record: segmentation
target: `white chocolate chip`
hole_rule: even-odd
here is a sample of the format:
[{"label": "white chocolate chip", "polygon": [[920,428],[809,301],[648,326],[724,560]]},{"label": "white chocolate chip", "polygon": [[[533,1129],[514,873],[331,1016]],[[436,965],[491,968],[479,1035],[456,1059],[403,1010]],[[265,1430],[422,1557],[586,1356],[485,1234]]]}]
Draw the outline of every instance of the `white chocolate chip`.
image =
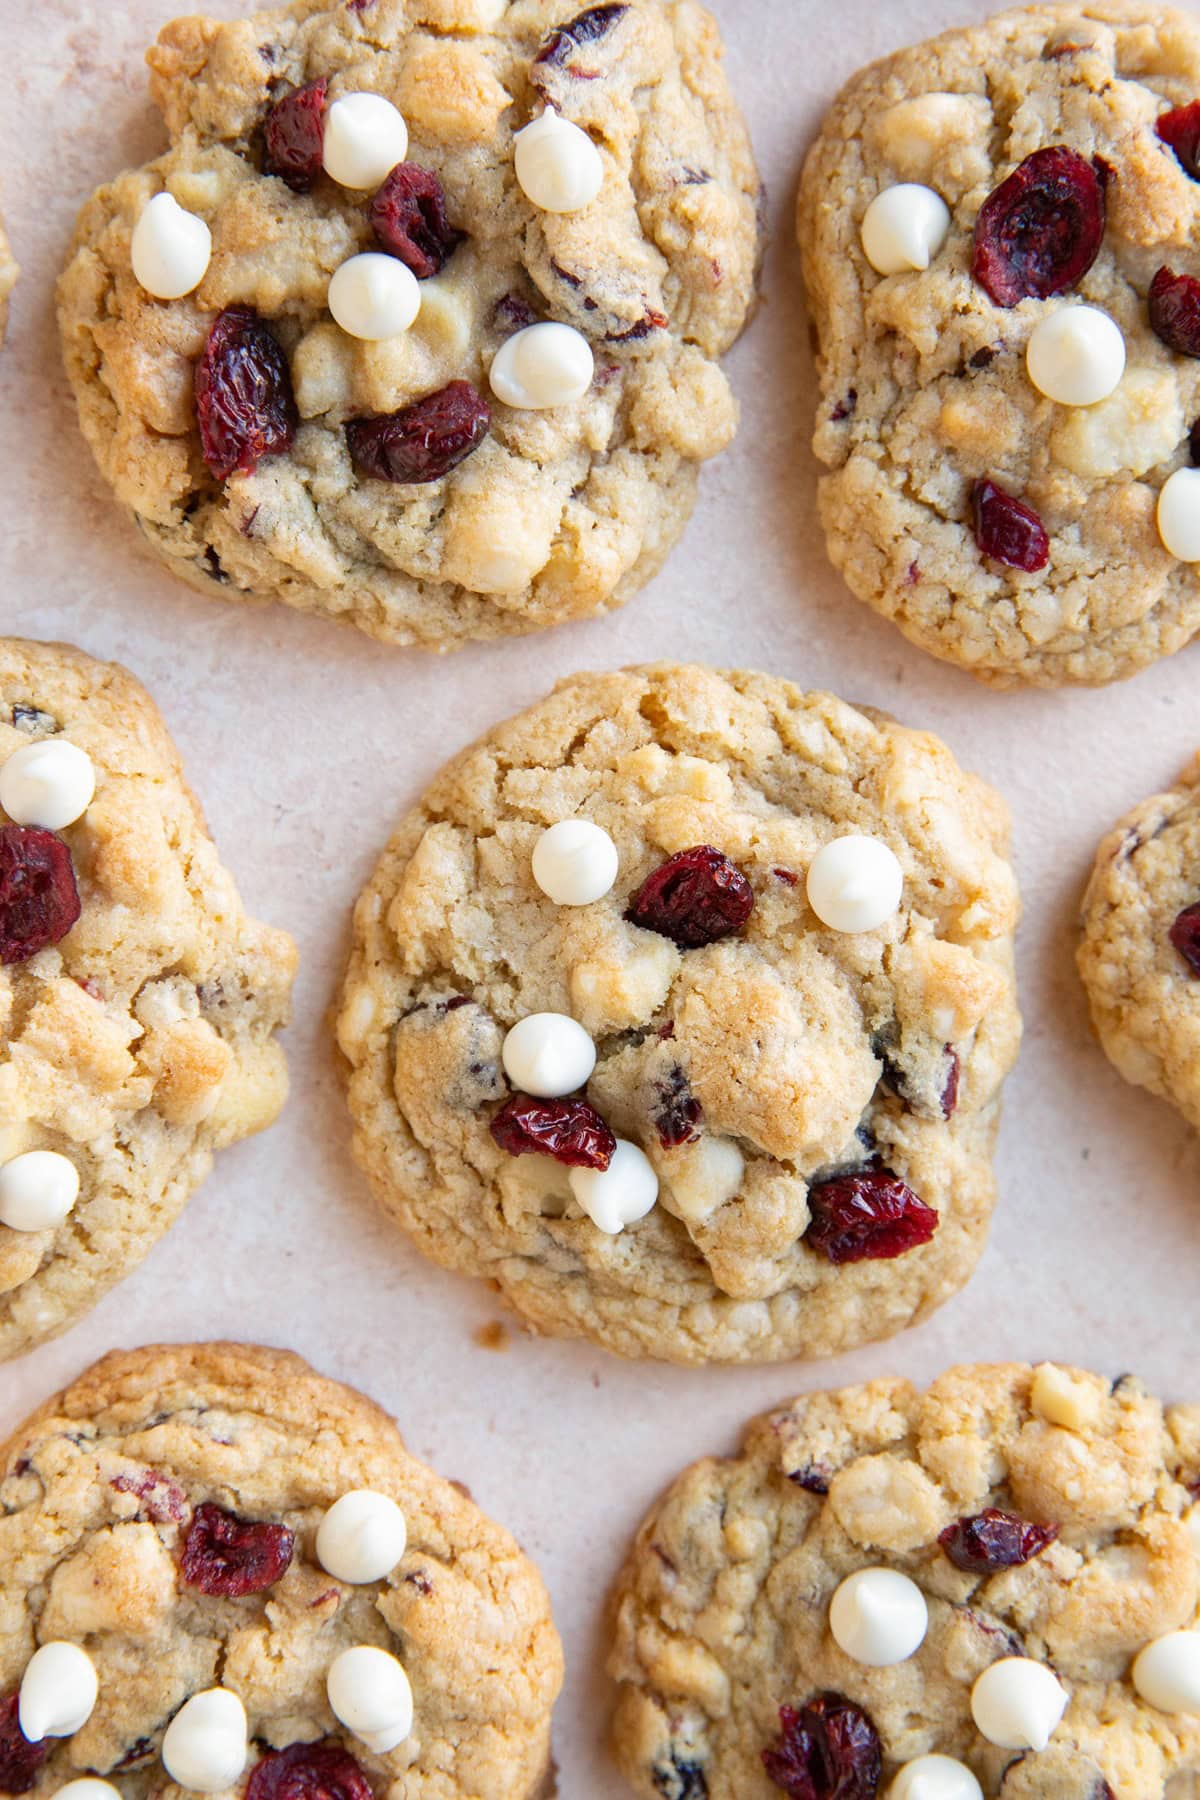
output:
[{"label": "white chocolate chip", "polygon": [[627,1226],[645,1217],[655,1206],[658,1196],[658,1178],[653,1167],[639,1147],[619,1138],[607,1171],[572,1167],[569,1177],[571,1189],[576,1201],[598,1229],[609,1236],[616,1236]]},{"label": "white chocolate chip", "polygon": [[874,269],[884,276],[927,269],[944,244],[951,222],[951,215],[944,201],[934,190],[916,183],[901,183],[883,190],[870,204],[862,221],[861,236],[864,253]]},{"label": "white chocolate chip", "polygon": [[219,1793],[236,1784],[244,1769],[248,1751],[246,1714],[239,1696],[220,1687],[193,1694],[175,1715],[165,1731],[161,1749],[162,1762],[169,1776],[181,1787],[202,1793]]},{"label": "white chocolate chip", "polygon": [[414,1712],[412,1690],[406,1673],[400,1661],[380,1648],[362,1645],[343,1651],[331,1664],[327,1678],[327,1698],[336,1718],[377,1754],[387,1754],[411,1734]]},{"label": "white chocolate chip", "polygon": [[533,851],[532,872],[538,886],[556,905],[573,907],[591,904],[608,893],[614,885],[618,871],[618,853],[611,837],[600,827],[585,819],[567,819],[559,822],[542,833]]},{"label": "white chocolate chip", "polygon": [[658,1165],[669,1190],[672,1210],[689,1224],[701,1224],[740,1192],[745,1176],[745,1159],[737,1143],[731,1139],[705,1133],[696,1141],[660,1151]]},{"label": "white chocolate chip", "polygon": [[323,144],[323,167],[338,184],[359,191],[376,188],[405,157],[408,145],[407,125],[397,108],[381,94],[359,91],[336,99],[326,111]]},{"label": "white chocolate chip", "polygon": [[824,925],[842,933],[859,933],[877,929],[896,913],[901,903],[904,875],[896,855],[881,840],[861,835],[849,835],[826,844],[814,857],[808,871],[806,888],[808,903]]},{"label": "white chocolate chip", "polygon": [[584,209],[597,197],[603,182],[603,166],[599,151],[588,133],[550,108],[514,137],[514,162],[517,179],[527,198],[541,210],[559,214],[570,214]]},{"label": "white chocolate chip", "polygon": [[1031,1395],[1032,1412],[1047,1422],[1068,1430],[1083,1431],[1095,1423],[1099,1413],[1100,1397],[1096,1388],[1054,1364],[1045,1363],[1036,1368]]},{"label": "white chocolate chip", "polygon": [[590,389],[594,374],[594,356],[586,339],[572,327],[558,322],[542,322],[516,332],[503,343],[492,362],[489,379],[494,394],[503,403],[519,410],[546,410],[578,400]]},{"label": "white chocolate chip", "polygon": [[163,192],[154,196],[143,209],[131,238],[131,262],[134,276],[143,288],[156,299],[173,300],[191,293],[199,286],[209,268],[212,254],[212,238],[210,228],[204,220],[184,209],[169,192]]},{"label": "white chocolate chip", "polygon": [[98,1679],[94,1664],[83,1649],[70,1642],[54,1641],[39,1647],[26,1666],[19,1690],[18,1716],[21,1733],[32,1743],[48,1737],[71,1737],[85,1725],[93,1712],[98,1695]]},{"label": "white chocolate chip", "polygon": [[316,1553],[321,1566],[337,1579],[354,1585],[383,1581],[403,1558],[407,1541],[406,1520],[400,1507],[389,1497],[369,1489],[355,1489],[340,1497],[326,1512],[316,1534]]},{"label": "white chocolate chip", "polygon": [[557,1098],[573,1093],[585,1085],[595,1069],[596,1053],[591,1036],[572,1018],[563,1014],[545,1012],[526,1016],[507,1033],[502,1048],[502,1060],[505,1071],[514,1088],[536,1097]]},{"label": "white chocolate chip", "polygon": [[114,1784],[97,1777],[81,1777],[67,1783],[56,1790],[54,1800],[123,1800],[120,1792]]},{"label": "white chocolate chip", "polygon": [[1009,1656],[988,1667],[977,1679],[972,1690],[971,1709],[977,1728],[989,1742],[1006,1750],[1045,1750],[1065,1711],[1069,1696],[1050,1668],[1031,1659]]},{"label": "white chocolate chip", "polygon": [[1150,1705],[1167,1714],[1200,1714],[1200,1631],[1179,1630],[1159,1638],[1142,1650],[1133,1665],[1132,1679],[1139,1696]]},{"label": "white chocolate chip", "polygon": [[908,1660],[923,1643],[928,1627],[928,1607],[920,1588],[904,1574],[885,1568],[870,1568],[858,1571],[841,1582],[832,1599],[829,1616],[831,1634],[840,1649],[855,1662],[873,1668],[890,1667]]},{"label": "white chocolate chip", "polygon": [[1126,345],[1120,329],[1108,315],[1097,308],[1082,304],[1068,304],[1046,314],[1035,327],[1028,342],[1026,356],[1027,371],[1032,384],[1046,397],[1059,404],[1075,407],[1091,406],[1108,398],[1118,387],[1126,365]]},{"label": "white chocolate chip", "polygon": [[70,1159],[54,1151],[34,1150],[19,1155],[0,1166],[0,1223],[15,1231],[32,1232],[54,1229],[69,1216],[78,1199],[80,1184],[79,1171]]},{"label": "white chocolate chip", "polygon": [[936,1754],[929,1754],[918,1758],[901,1768],[889,1792],[889,1800],[983,1800],[983,1790],[971,1770],[956,1759]]},{"label": "white chocolate chip", "polygon": [[377,341],[397,336],[409,329],[417,318],[421,304],[420,287],[412,271],[396,258],[377,252],[366,252],[350,258],[337,269],[329,284],[328,305],[335,321],[349,336],[368,341]]},{"label": "white chocolate chip", "polygon": [[83,750],[65,739],[53,738],[30,743],[15,751],[0,768],[0,806],[15,823],[57,831],[77,821],[86,810],[95,793],[95,771],[90,758]]},{"label": "white chocolate chip", "polygon": [[1169,475],[1160,493],[1157,510],[1157,521],[1160,538],[1166,550],[1180,561],[1190,563],[1200,562],[1200,469],[1182,468]]}]

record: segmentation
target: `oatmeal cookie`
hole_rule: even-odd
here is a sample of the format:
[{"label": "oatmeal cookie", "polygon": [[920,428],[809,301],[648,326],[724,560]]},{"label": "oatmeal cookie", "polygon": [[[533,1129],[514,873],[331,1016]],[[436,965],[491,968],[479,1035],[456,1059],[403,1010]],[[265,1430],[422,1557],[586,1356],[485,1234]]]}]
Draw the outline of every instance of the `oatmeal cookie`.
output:
[{"label": "oatmeal cookie", "polygon": [[381,640],[446,650],[471,640],[525,632],[620,605],[659,568],[693,507],[699,464],[731,441],[737,409],[718,360],[743,328],[752,301],[758,246],[758,180],[746,131],[724,79],[717,26],[695,0],[619,0],[572,16],[554,0],[369,0],[353,5],[297,3],[233,23],[187,17],[167,27],[150,53],[152,90],[172,138],[165,155],[103,187],[84,210],[60,292],[60,321],[83,428],[104,474],[157,553],[190,582],[229,598],[266,598],[349,620]]},{"label": "oatmeal cookie", "polygon": [[19,268],[12,255],[2,219],[0,219],[0,346],[3,342],[7,323],[9,298],[18,278]]},{"label": "oatmeal cookie", "polygon": [[1200,1406],[1165,1408],[1133,1378],[1109,1381],[1055,1365],[954,1368],[922,1394],[900,1379],[809,1395],[753,1422],[737,1457],[699,1462],[682,1475],[645,1521],[614,1594],[611,1674],[621,1684],[612,1741],[622,1771],[645,1800],[778,1800],[780,1791],[810,1800],[918,1793],[972,1800],[1156,1800],[1190,1793],[1200,1766],[1200,1638],[1195,1632],[1200,1561]]},{"label": "oatmeal cookie", "polygon": [[[561,1651],[540,1577],[509,1536],[457,1488],[409,1455],[392,1420],[370,1401],[281,1351],[221,1343],[114,1352],[21,1427],[0,1452],[0,1791],[43,1799],[85,1773],[110,1780],[123,1800],[188,1789],[243,1794],[250,1800],[371,1800],[372,1792],[425,1800],[468,1794],[532,1800],[549,1763],[550,1711],[561,1682]],[[51,1704],[68,1730],[30,1743],[21,1726],[43,1727]],[[346,1686],[363,1712],[346,1725]],[[394,1739],[390,1748],[370,1748],[362,1734]]]},{"label": "oatmeal cookie", "polygon": [[1200,28],[1196,16],[1142,0],[1070,1],[1018,9],[903,51],[855,75],[836,101],[806,162],[798,211],[806,281],[819,337],[821,509],[832,558],[852,589],[923,648],[997,684],[1108,683],[1182,647],[1200,628],[1200,471],[1193,470],[1191,434],[1200,412]]},{"label": "oatmeal cookie", "polygon": [[0,1358],[17,1354],[70,1325],[147,1253],[210,1170],[213,1152],[272,1123],[286,1096],[286,1069],[274,1034],[287,1015],[296,951],[287,935],[246,917],[232,879],[220,863],[163,722],[147,693],[128,672],[67,647],[6,638],[0,651]]},{"label": "oatmeal cookie", "polygon": [[356,1154],[385,1207],[436,1262],[493,1280],[517,1310],[542,1332],[588,1336],[618,1352],[688,1362],[765,1360],[830,1353],[899,1330],[943,1301],[966,1281],[982,1248],[994,1196],[990,1159],[1002,1086],[1020,1036],[1011,960],[1017,903],[1004,804],[930,736],[771,676],[666,666],[576,677],[452,762],[400,826],[359,903],[337,1034],[349,1065]]}]

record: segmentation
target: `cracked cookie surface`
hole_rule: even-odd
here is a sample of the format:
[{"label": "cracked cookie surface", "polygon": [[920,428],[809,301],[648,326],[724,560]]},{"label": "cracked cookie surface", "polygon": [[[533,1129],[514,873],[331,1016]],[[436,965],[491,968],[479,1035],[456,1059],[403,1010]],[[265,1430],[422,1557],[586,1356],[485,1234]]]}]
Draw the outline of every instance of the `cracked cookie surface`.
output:
[{"label": "cracked cookie surface", "polygon": [[[1098,0],[1094,4],[1032,6],[905,50],[855,76],[836,100],[806,164],[798,211],[806,282],[820,341],[821,400],[814,447],[824,467],[820,504],[831,556],[852,589],[921,647],[998,684],[1110,682],[1184,646],[1200,628],[1200,575],[1167,552],[1156,527],[1157,498],[1171,472],[1191,466],[1189,435],[1200,411],[1200,360],[1169,348],[1150,327],[1146,296],[1159,267],[1196,276],[1200,186],[1156,130],[1165,111],[1200,100],[1200,26],[1194,16],[1161,5]],[[973,231],[984,200],[1031,154],[1059,144],[1101,163],[1106,224],[1098,256],[1083,278],[1061,296],[1001,307],[972,276]],[[1025,349],[1038,321],[1080,299],[1105,312],[1124,334],[1128,363],[1114,394],[1091,407],[1058,406],[1035,389],[1026,372]],[[953,214],[949,234],[927,270],[881,278],[868,263],[860,242],[861,219],[877,192],[899,182],[933,187]],[[1049,535],[1049,561],[1040,572],[1024,573],[981,555],[972,528],[972,489],[989,478],[1033,508]]]},{"label": "cracked cookie surface", "polygon": [[[897,1331],[944,1300],[966,1281],[983,1247],[994,1194],[990,1163],[1001,1086],[1020,1037],[1011,959],[1017,904],[1004,803],[931,736],[769,676],[666,665],[566,680],[547,700],[492,732],[448,767],[400,826],[356,908],[354,947],[338,1021],[359,1159],[384,1206],[436,1262],[495,1281],[513,1306],[542,1332],[588,1336],[621,1353],[695,1362],[821,1355]],[[506,1032],[528,1014],[569,1014],[594,1041],[598,1058],[585,1095],[607,1125],[649,1157],[659,1182],[658,1205],[620,1235],[606,1235],[572,1198],[571,1170],[549,1156],[506,1154],[489,1128],[511,1091],[500,1059]],[[887,1168],[939,1215],[931,1240],[893,1259],[835,1263],[808,1243],[814,1184]],[[698,844],[724,853],[752,890],[753,911],[733,935],[689,949],[625,916],[631,898],[665,859]],[[830,838],[875,833],[899,857],[905,884],[900,910],[877,931],[850,934],[826,930],[805,903],[805,871]],[[578,815],[611,834],[619,865],[613,890],[590,905],[556,906],[534,881],[530,858],[545,828]]]},{"label": "cracked cookie surface", "polygon": [[7,324],[9,299],[18,277],[19,268],[12,254],[2,218],[0,221],[0,345],[3,344]]},{"label": "cracked cookie surface", "polygon": [[[349,619],[380,639],[437,648],[539,628],[621,604],[659,568],[693,508],[698,466],[732,439],[737,409],[718,360],[743,328],[752,300],[758,244],[758,179],[745,129],[725,81],[715,23],[693,0],[636,0],[589,9],[590,28],[541,65],[534,60],[572,13],[554,0],[373,0],[351,5],[298,4],[232,23],[186,18],[166,28],[150,55],[153,92],[172,138],[164,157],[103,187],[81,214],[73,257],[60,285],[60,321],[83,428],[103,472],[155,551],[186,579],[226,598],[279,598],[299,608]],[[274,102],[326,78],[329,100],[362,89],[395,99],[410,129],[408,161],[439,176],[458,243],[439,275],[421,282],[422,311],[411,332],[374,344],[345,335],[326,306],[330,277],[350,256],[374,248],[367,201],[322,174],[305,194],[262,172],[262,124]],[[351,464],[346,422],[386,414],[465,378],[486,394],[492,358],[517,328],[547,318],[577,327],[595,351],[596,376],[583,399],[539,413],[492,402],[491,432],[452,473],[416,486],[368,478]],[[193,371],[216,315],[234,305],[255,306],[287,353],[300,419],[291,449],[220,483],[202,461],[193,409]],[[595,203],[567,216],[534,210],[513,176],[513,137],[546,104],[589,133],[601,151],[605,183]],[[130,272],[130,234],[146,201],[164,187],[212,228],[213,259],[196,294],[168,304],[150,299]]]},{"label": "cracked cookie surface", "polygon": [[[1165,1408],[1130,1377],[1115,1383],[1054,1365],[954,1368],[923,1393],[897,1379],[807,1396],[752,1423],[737,1456],[699,1462],[681,1476],[645,1522],[614,1593],[610,1672],[621,1685],[612,1741],[622,1771],[645,1800],[779,1800],[762,1758],[780,1742],[780,1708],[802,1708],[823,1691],[840,1693],[866,1712],[882,1742],[883,1795],[901,1764],[933,1752],[966,1761],[992,1800],[1185,1800],[1200,1769],[1200,1715],[1165,1715],[1141,1701],[1130,1678],[1130,1663],[1149,1640],[1196,1623],[1200,1554],[1200,1406]],[[827,1625],[830,1600],[840,1581],[859,1569],[882,1566],[905,1574],[922,1589],[929,1612],[928,1634],[914,1656],[891,1668],[865,1668],[836,1647]],[[1050,1664],[1070,1694],[1065,1716],[1044,1752],[1019,1755],[990,1745],[971,1723],[970,1690],[985,1667],[1014,1654]],[[972,1574],[955,1565],[938,1536],[989,1507],[1056,1529],[1057,1537],[1022,1564]],[[838,1790],[869,1797],[870,1783]]]},{"label": "cracked cookie surface", "polygon": [[0,968],[0,1162],[40,1149],[66,1156],[79,1172],[80,1194],[71,1214],[53,1230],[16,1230],[0,1223],[0,1357],[15,1355],[72,1323],[147,1253],[212,1167],[213,1152],[271,1123],[286,1095],[286,1068],[274,1034],[286,1018],[296,955],[290,937],[246,917],[231,876],[222,866],[160,715],[146,691],[128,672],[69,647],[0,639],[0,768],[24,746],[65,741],[86,752],[96,773],[96,794],[82,817],[57,834],[73,866],[82,913],[62,941]]},{"label": "cracked cookie surface", "polygon": [[[188,1697],[219,1682],[239,1696],[248,1716],[251,1769],[272,1750],[329,1738],[351,1753],[375,1793],[420,1800],[484,1793],[499,1800],[532,1800],[548,1764],[550,1711],[561,1681],[561,1653],[541,1578],[513,1541],[457,1488],[410,1457],[391,1418],[361,1394],[317,1375],[294,1355],[235,1343],[119,1351],[101,1361],[15,1433],[0,1456],[0,1694],[10,1694],[38,1643],[62,1639],[84,1647],[99,1675],[99,1701],[84,1729],[53,1744],[30,1790],[40,1800],[85,1771],[111,1779],[126,1800],[179,1791],[164,1774],[159,1753],[164,1727]],[[286,1572],[264,1591],[233,1597],[204,1593],[186,1579],[179,1560],[196,1509],[204,1504],[287,1528],[295,1538]],[[413,1732],[395,1751],[377,1756],[336,1721],[326,1699],[326,1675],[333,1657],[358,1643],[377,1646],[402,1659],[416,1700]],[[349,1491],[366,1487],[398,1503],[407,1522],[407,1549],[387,1578],[351,1586],[328,1575],[315,1556],[315,1534],[325,1510]]]}]

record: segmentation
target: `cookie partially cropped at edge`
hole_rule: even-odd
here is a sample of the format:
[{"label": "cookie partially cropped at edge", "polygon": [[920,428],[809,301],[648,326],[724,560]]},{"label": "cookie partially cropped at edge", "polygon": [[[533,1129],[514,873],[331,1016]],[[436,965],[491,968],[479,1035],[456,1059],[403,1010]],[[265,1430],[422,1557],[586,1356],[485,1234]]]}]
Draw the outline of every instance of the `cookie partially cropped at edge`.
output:
[{"label": "cookie partially cropped at edge", "polygon": [[0,639],[0,1359],[18,1353],[66,1328],[141,1260],[211,1169],[213,1152],[272,1123],[286,1098],[286,1067],[274,1033],[287,1019],[296,950],[287,934],[249,918],[210,838],[162,719],[145,689],[126,671],[67,646]]},{"label": "cookie partially cropped at edge", "polygon": [[905,50],[855,75],[837,99],[807,160],[798,207],[805,276],[819,340],[820,404],[814,448],[824,466],[819,503],[832,558],[851,588],[923,648],[997,684],[1108,683],[1184,646],[1200,628],[1200,539],[1190,437],[1200,415],[1200,265],[1194,252],[1200,213],[1200,21],[1192,14],[1140,0],[1098,0],[1015,10]]},{"label": "cookie partially cropped at edge", "polygon": [[[622,0],[573,15],[559,0],[381,0],[324,6],[300,3],[230,23],[188,17],[166,27],[149,55],[152,91],[172,138],[165,155],[103,187],[83,211],[59,299],[66,358],[84,429],[103,472],[155,551],[184,578],[226,598],[269,598],[351,621],[379,639],[434,648],[529,631],[620,605],[660,567],[695,503],[698,466],[733,438],[737,408],[718,360],[742,330],[752,303],[758,254],[758,178],[744,124],[725,80],[717,25],[693,0]],[[157,215],[163,236],[144,247],[157,286],[200,285],[170,303],[152,297],[133,275],[130,239],[150,199],[165,192],[193,219]],[[329,176],[334,110],[366,94],[395,104],[357,124],[352,167],[341,125]],[[549,138],[526,146],[528,186],[556,212],[530,199],[515,175],[514,135],[544,116]],[[377,261],[345,277],[339,320],[389,336],[368,340],[333,322],[330,278],[364,252]],[[170,241],[170,280],[153,273],[155,245]],[[551,321],[565,329],[519,342],[517,333]]]},{"label": "cookie partially cropped at edge", "polygon": [[19,267],[12,255],[2,218],[0,218],[0,346],[3,342],[7,326],[9,298],[19,276]]},{"label": "cookie partially cropped at edge", "polygon": [[1186,769],[1174,789],[1146,800],[1118,823],[1101,844],[1084,899],[1078,963],[1090,1004],[1093,1023],[1106,1054],[1126,1079],[1170,1101],[1200,1130],[1200,755]]},{"label": "cookie partially cropped at edge", "polygon": [[[435,1262],[491,1280],[538,1331],[589,1337],[618,1353],[696,1363],[819,1356],[898,1331],[965,1283],[982,1249],[995,1193],[990,1161],[1001,1085],[1018,1047],[1011,941],[1018,910],[1004,803],[931,736],[771,676],[668,665],[574,678],[452,762],[400,825],[359,903],[337,1034],[349,1066],[355,1152],[383,1205]],[[820,851],[824,917],[853,889],[877,922],[823,926],[805,896]]]},{"label": "cookie partially cropped at edge", "polygon": [[[407,1800],[482,1793],[500,1800],[534,1800],[549,1763],[550,1711],[561,1684],[562,1656],[541,1577],[510,1537],[454,1485],[412,1458],[391,1418],[361,1394],[317,1374],[295,1355],[248,1345],[217,1343],[116,1352],[99,1362],[14,1434],[0,1454],[3,1554],[0,1571],[0,1791],[48,1797],[85,1772],[110,1780],[125,1800],[197,1786],[209,1763],[227,1758],[221,1790],[255,1800],[301,1795],[349,1800],[403,1793]],[[16,1696],[38,1645],[67,1644],[87,1654],[99,1683],[94,1709],[73,1735],[28,1744],[16,1720]],[[341,1687],[353,1690],[393,1747],[374,1750],[334,1712],[337,1659],[362,1645],[374,1649],[375,1671],[344,1664]],[[219,1686],[218,1719],[189,1733],[180,1711]]]},{"label": "cookie partially cropped at edge", "polygon": [[[613,1595],[610,1672],[621,1685],[611,1741],[621,1770],[644,1800],[778,1800],[779,1794],[864,1799],[917,1792],[989,1800],[1152,1800],[1188,1793],[1200,1767],[1200,1692],[1182,1709],[1162,1671],[1198,1677],[1197,1597],[1200,1580],[1200,1406],[1164,1407],[1131,1377],[1110,1381],[1054,1364],[956,1367],[922,1393],[899,1379],[807,1395],[752,1422],[738,1455],[699,1462],[682,1475],[645,1520]],[[921,1766],[927,1756],[952,1758],[958,1769]]]}]

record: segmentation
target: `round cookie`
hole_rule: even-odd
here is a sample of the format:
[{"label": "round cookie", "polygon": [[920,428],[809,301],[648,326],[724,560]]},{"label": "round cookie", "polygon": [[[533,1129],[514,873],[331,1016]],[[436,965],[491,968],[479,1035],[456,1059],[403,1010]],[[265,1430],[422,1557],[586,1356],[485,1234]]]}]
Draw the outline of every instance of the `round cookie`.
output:
[{"label": "round cookie", "polygon": [[[1148,1645],[1196,1623],[1200,1556],[1200,1406],[1165,1408],[1129,1376],[1117,1382],[1056,1366],[998,1365],[954,1368],[923,1393],[896,1379],[806,1396],[751,1423],[739,1455],[699,1462],[683,1474],[645,1521],[613,1595],[611,1673],[621,1685],[612,1742],[622,1772],[645,1800],[777,1800],[781,1791],[811,1800],[884,1796],[904,1765],[934,1754],[969,1768],[946,1772],[920,1792],[967,1800],[1156,1800],[1189,1792],[1200,1767],[1200,1687],[1194,1711],[1160,1710],[1140,1690],[1166,1697],[1137,1658]],[[864,1570],[885,1571],[915,1607],[916,1630],[887,1646],[891,1628],[847,1631],[843,1582]],[[1041,1712],[1044,1748],[1029,1750],[1019,1701],[1006,1733],[996,1731],[996,1691],[1066,1700],[1061,1724]],[[812,1778],[824,1749],[843,1786]],[[1199,1638],[1181,1647],[1195,1673]],[[1011,1657],[1025,1662],[987,1675],[983,1672]]]},{"label": "round cookie", "polygon": [[0,650],[0,1358],[16,1355],[68,1326],[141,1260],[210,1170],[213,1152],[272,1123],[286,1096],[286,1068],[274,1034],[287,1017],[296,950],[286,934],[246,917],[230,874],[222,867],[167,731],[150,697],[130,673],[65,646],[4,638]]},{"label": "round cookie", "polygon": [[[832,558],[852,589],[921,647],[997,684],[1107,683],[1181,648],[1200,628],[1200,580],[1186,528],[1195,504],[1190,433],[1200,414],[1200,328],[1187,335],[1183,313],[1200,322],[1195,241],[1200,212],[1200,24],[1192,14],[1139,0],[1069,3],[1016,10],[903,51],[855,75],[836,100],[806,161],[798,212],[806,282],[819,340],[820,405],[814,447],[825,468],[819,503]],[[1033,367],[1059,401],[1035,386],[1026,358],[1036,331]],[[1170,476],[1175,481],[1160,534],[1159,500]]]},{"label": "round cookie", "polygon": [[[337,1033],[349,1067],[356,1154],[383,1205],[436,1262],[490,1279],[539,1331],[590,1337],[618,1353],[687,1362],[766,1360],[828,1354],[902,1329],[964,1284],[983,1248],[994,1192],[990,1161],[1001,1087],[1020,1037],[1011,958],[1017,903],[1004,804],[930,736],[770,676],[667,665],[574,678],[451,763],[402,823],[359,902]],[[874,929],[829,930],[806,903],[806,879],[819,850],[855,833],[904,881],[899,903]],[[588,821],[591,848],[572,856],[547,831]]]},{"label": "round cookie", "polygon": [[9,298],[18,278],[19,268],[12,255],[2,218],[0,221],[0,346],[3,343],[7,324]]},{"label": "round cookie", "polygon": [[1077,957],[1095,1028],[1106,1053],[1125,1079],[1172,1102],[1196,1128],[1200,1128],[1200,760],[1197,756],[1170,792],[1152,797],[1130,812],[1101,843],[1083,904],[1083,935]]},{"label": "round cookie", "polygon": [[[379,639],[437,649],[532,630],[620,605],[661,566],[694,506],[699,465],[733,438],[737,408],[717,360],[743,329],[752,302],[758,249],[758,180],[745,128],[726,84],[716,24],[693,0],[621,0],[572,14],[556,0],[379,0],[322,6],[303,1],[233,23],[185,17],[165,29],[149,55],[152,91],[172,139],[165,155],[103,187],[84,210],[60,292],[60,323],[83,428],[104,474],[159,556],[193,584],[228,598],[266,598],[349,620]],[[364,92],[396,102],[408,129],[407,159],[393,176],[346,164],[348,127],[330,125],[336,105]],[[164,219],[172,280],[200,285],[172,302],[153,298],[133,275],[130,240],[149,200],[166,191],[193,220]],[[579,200],[561,185],[580,165],[604,183],[596,200],[565,213],[535,205],[515,176],[514,136],[544,114],[571,128],[567,150],[525,147],[540,199]],[[355,256],[376,258],[340,280],[339,318],[362,328],[383,293],[382,341],[352,336],[330,316],[330,279]],[[403,128],[388,109],[370,114],[359,153],[402,154]],[[257,381],[270,393],[263,416],[246,418],[245,391]],[[353,190],[321,171],[322,132],[335,169],[368,185]],[[502,349],[508,374],[502,401],[488,379]],[[526,341],[516,333],[551,321],[570,330]]]},{"label": "round cookie", "polygon": [[[0,1790],[49,1798],[67,1781],[92,1773],[112,1782],[123,1800],[177,1790],[164,1767],[164,1733],[186,1701],[219,1685],[245,1707],[245,1738],[235,1728],[226,1790],[255,1799],[370,1800],[372,1794],[403,1793],[406,1800],[485,1793],[497,1800],[533,1800],[549,1764],[550,1711],[561,1684],[561,1652],[541,1577],[502,1529],[484,1516],[463,1491],[411,1458],[391,1418],[355,1391],[318,1376],[298,1357],[274,1350],[220,1343],[113,1353],[91,1369],[18,1431],[0,1454]],[[98,1675],[98,1698],[90,1717],[73,1735],[51,1740],[33,1755],[11,1715],[35,1647],[52,1642],[83,1648]],[[326,1694],[330,1668],[344,1653],[363,1645],[402,1663],[411,1690],[412,1727],[391,1751],[371,1751],[356,1730],[342,1726]],[[321,1524],[334,1504],[366,1489],[403,1523],[385,1542],[375,1575],[360,1561],[339,1579],[322,1564],[341,1561]],[[167,1744],[166,1757],[181,1785],[178,1731]],[[212,1754],[202,1735],[190,1755]]]}]

